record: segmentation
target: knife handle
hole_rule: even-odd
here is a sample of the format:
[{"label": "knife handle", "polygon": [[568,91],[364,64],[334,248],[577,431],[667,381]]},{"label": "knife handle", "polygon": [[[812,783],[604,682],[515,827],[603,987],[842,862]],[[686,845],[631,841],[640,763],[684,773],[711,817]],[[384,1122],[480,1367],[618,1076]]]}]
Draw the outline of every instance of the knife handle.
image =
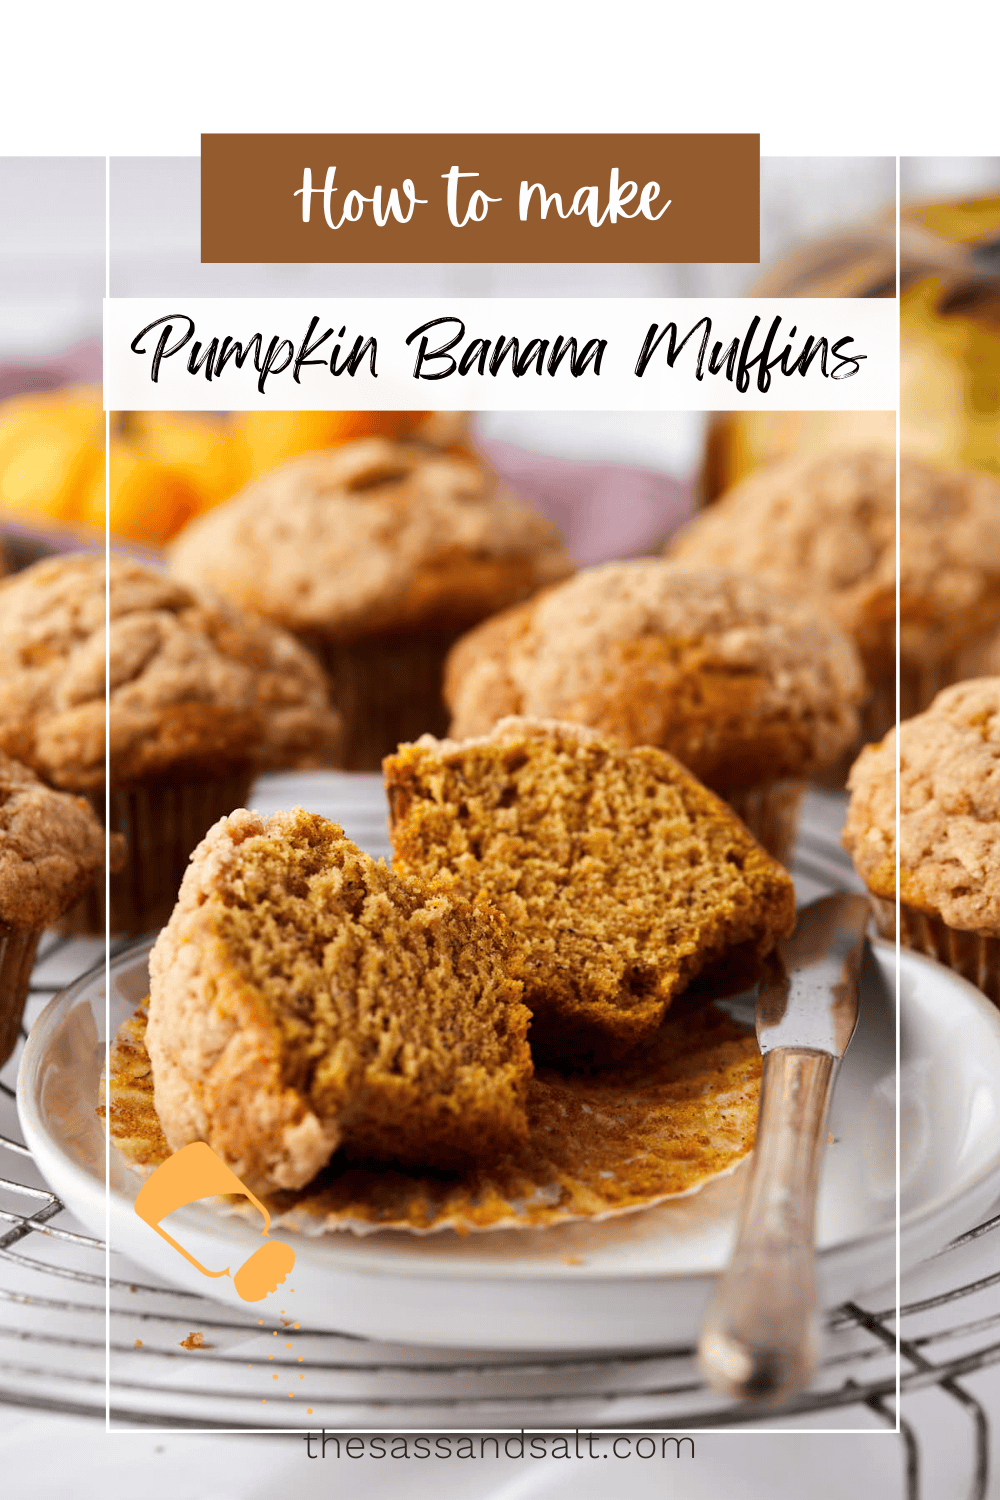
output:
[{"label": "knife handle", "polygon": [[730,1266],[718,1280],[699,1342],[699,1365],[714,1386],[737,1398],[778,1399],[806,1385],[818,1360],[819,1322],[815,1258],[815,1210],[835,1064],[831,1053],[811,1049],[780,1048],[764,1054],[757,1141]]}]

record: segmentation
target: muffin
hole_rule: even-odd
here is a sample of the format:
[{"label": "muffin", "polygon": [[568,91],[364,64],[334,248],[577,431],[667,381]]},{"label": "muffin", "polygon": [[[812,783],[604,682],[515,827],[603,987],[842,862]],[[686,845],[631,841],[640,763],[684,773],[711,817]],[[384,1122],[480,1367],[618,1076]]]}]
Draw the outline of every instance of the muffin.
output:
[{"label": "muffin", "polygon": [[[109,574],[101,557],[50,558],[0,583],[0,748],[25,763],[49,784],[84,795],[102,820],[105,812],[106,756],[105,714],[109,715],[110,826],[127,840],[128,862],[111,880],[111,929],[133,933],[159,925],[169,916],[189,854],[217,817],[244,803],[252,780],[263,768],[329,764],[336,756],[340,726],[320,668],[310,654],[287,634],[218,600],[206,598],[138,563],[112,559]],[[71,919],[77,930],[104,931],[103,881]],[[106,577],[111,633],[104,630]],[[105,651],[111,666],[106,700]]]},{"label": "muffin", "polygon": [[527,1137],[526,1092],[532,1069],[520,982],[509,974],[506,925],[497,911],[456,894],[407,884],[346,840],[339,826],[300,809],[268,818],[241,810],[216,824],[193,856],[174,912],[151,953],[148,1048],[154,1078],[156,1111],[172,1149],[205,1140],[249,1186],[299,1188],[316,1176],[338,1147],[345,1154],[443,1168],[502,1152]]},{"label": "muffin", "polygon": [[805,778],[836,761],[857,736],[856,706],[863,694],[863,675],[854,646],[825,614],[767,582],[720,568],[696,568],[652,558],[595,567],[476,628],[457,644],[447,662],[445,693],[452,711],[451,738],[481,736],[506,715],[561,719],[589,725],[629,746],[652,745],[666,749],[732,806],[767,850],[785,862],[790,855]]},{"label": "muffin", "polygon": [[[896,935],[896,894],[899,898],[899,941],[947,964],[1000,1005],[1000,676],[960,682],[940,692],[926,711],[902,723],[879,744],[865,748],[849,775],[851,798],[843,839],[871,893],[880,932],[891,939]],[[899,752],[899,885],[896,879],[896,762],[897,732]]]},{"label": "muffin", "polygon": [[385,763],[395,870],[407,879],[458,892],[471,899],[480,891],[505,914],[519,946],[533,1055],[561,1062],[586,1057],[605,1060],[651,1038],[674,997],[700,972],[731,958],[741,946],[762,954],[795,925],[794,889],[786,872],[758,846],[729,808],[697,782],[671,755],[649,745],[631,749],[576,724],[508,718],[482,738],[438,741],[429,736],[401,749]]},{"label": "muffin", "polygon": [[31,771],[0,752],[0,1067],[10,1058],[16,1044],[37,947],[43,929],[55,923],[74,905],[105,863],[105,837],[103,828],[83,799],[45,787]]},{"label": "muffin", "polygon": [[470,460],[381,439],[369,439],[294,460],[254,481],[237,498],[189,524],[172,547],[170,567],[174,576],[195,585],[209,585],[240,606],[251,609],[290,630],[319,652],[346,723],[342,764],[349,769],[375,769],[398,742],[447,727],[441,692],[442,666],[448,649],[462,629],[572,573],[572,562],[558,534],[544,518],[513,497],[496,492],[481,466]]},{"label": "muffin", "polygon": [[[857,643],[872,691],[862,719],[863,740],[879,740],[895,723],[895,473],[892,453],[863,450],[792,459],[755,473],[682,531],[668,546],[669,557],[682,562],[736,567],[803,592],[829,612]],[[900,476],[901,569],[900,574],[900,715],[906,719],[926,707],[940,688],[969,674],[963,655],[1000,627],[1000,484],[984,474],[946,469],[911,457],[902,458]]]}]

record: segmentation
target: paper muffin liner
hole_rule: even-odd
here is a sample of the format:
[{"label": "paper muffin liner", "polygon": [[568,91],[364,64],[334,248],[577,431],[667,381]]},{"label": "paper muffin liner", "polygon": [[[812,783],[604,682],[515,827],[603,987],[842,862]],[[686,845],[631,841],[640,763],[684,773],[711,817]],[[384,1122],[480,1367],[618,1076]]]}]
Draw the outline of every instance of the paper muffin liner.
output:
[{"label": "paper muffin liner", "polygon": [[[212,825],[234,809],[245,806],[254,777],[248,770],[230,776],[198,781],[152,782],[110,791],[110,830],[123,835],[126,848],[124,865],[110,875],[110,931],[116,934],[136,934],[161,927],[169,918],[191,853]],[[105,878],[102,870],[82,901],[60,923],[64,932],[104,935],[105,927]],[[103,825],[105,812],[104,791],[85,793]]]},{"label": "paper muffin liner", "polygon": [[786,866],[790,866],[798,827],[800,807],[806,785],[803,780],[786,779],[725,793],[725,799],[764,848]]},{"label": "paper muffin liner", "polygon": [[[579,1074],[539,1068],[528,1083],[528,1139],[499,1157],[432,1174],[382,1161],[352,1160],[339,1152],[312,1182],[299,1191],[263,1191],[260,1198],[271,1214],[271,1231],[284,1226],[309,1235],[348,1231],[361,1235],[390,1229],[420,1235],[449,1230],[464,1233],[535,1229],[585,1220],[600,1221],[694,1194],[735,1169],[752,1151],[756,1130],[761,1060],[755,1037],[714,1005],[687,1006],[681,996],[649,1043],[611,1069]],[[147,1015],[141,1008],[121,1025],[111,1047],[108,1073],[101,1087],[112,1143],[129,1166],[147,1175],[172,1154],[155,1110],[153,1070],[145,1044]],[[247,1199],[212,1200],[228,1214],[250,1208]]]},{"label": "paper muffin liner", "polygon": [[42,929],[18,929],[0,924],[0,1068],[6,1063],[14,1051],[19,1036],[21,1020],[29,990],[32,971]]},{"label": "paper muffin liner", "polygon": [[306,641],[317,652],[330,680],[331,700],[344,719],[344,736],[341,763],[346,770],[380,771],[383,758],[394,751],[400,743],[414,740],[426,732],[441,737],[447,733],[449,716],[442,697],[443,672],[446,655],[458,636],[457,632],[428,632],[375,637],[348,643],[311,639]]},{"label": "paper muffin liner", "polygon": [[[899,904],[899,937],[902,946],[922,953],[948,967],[980,989],[995,1004],[1000,1006],[1000,939],[974,932],[951,928],[939,917],[930,915],[904,903]],[[880,935],[894,941],[896,933],[896,903],[873,895],[871,899]]]},{"label": "paper muffin liner", "polygon": [[860,710],[860,731],[856,747],[851,753],[850,765],[864,745],[879,742],[896,724],[896,691],[894,678],[870,684],[870,697]]},{"label": "paper muffin liner", "polygon": [[833,764],[814,775],[812,779],[816,784],[832,789],[841,790],[845,787],[850,770],[865,744],[878,743],[896,723],[896,691],[894,678],[869,683],[869,699],[859,707],[859,731],[856,739],[838,758]]}]

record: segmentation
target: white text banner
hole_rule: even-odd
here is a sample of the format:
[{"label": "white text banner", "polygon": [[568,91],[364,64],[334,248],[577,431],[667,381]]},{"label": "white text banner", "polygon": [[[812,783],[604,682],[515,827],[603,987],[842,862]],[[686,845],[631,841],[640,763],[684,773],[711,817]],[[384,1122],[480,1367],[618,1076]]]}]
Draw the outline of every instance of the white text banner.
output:
[{"label": "white text banner", "polygon": [[105,401],[112,410],[368,410],[886,410],[896,408],[898,388],[898,312],[894,299],[618,299],[442,298],[412,299],[113,298],[105,301]]}]

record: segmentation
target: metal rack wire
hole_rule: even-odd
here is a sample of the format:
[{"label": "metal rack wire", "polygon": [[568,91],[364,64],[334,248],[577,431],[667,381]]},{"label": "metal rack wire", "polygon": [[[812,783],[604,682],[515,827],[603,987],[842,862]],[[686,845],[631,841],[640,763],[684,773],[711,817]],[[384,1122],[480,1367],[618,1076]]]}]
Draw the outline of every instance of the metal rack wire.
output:
[{"label": "metal rack wire", "polygon": [[[689,1346],[672,1346],[638,1353],[543,1356],[424,1350],[311,1331],[281,1317],[273,1327],[157,1282],[113,1251],[110,1260],[109,1311],[106,1324],[105,1245],[80,1229],[41,1179],[21,1138],[13,1099],[17,1056],[0,1075],[0,1401],[70,1414],[104,1415],[107,1398],[112,1424],[209,1429],[484,1430],[700,1429],[733,1424],[868,1429],[895,1426],[895,1321],[891,1287],[879,1305],[843,1304],[828,1319],[821,1369],[809,1390],[791,1403],[764,1412],[733,1407],[702,1384]],[[959,1238],[907,1280],[899,1328],[902,1358],[901,1493],[909,1500],[923,1496],[922,1437],[932,1424],[952,1423],[956,1481],[952,1494],[983,1500],[988,1490],[989,1414],[967,1381],[1000,1361],[1000,1213]],[[796,875],[804,896],[849,879],[843,856],[826,826],[837,813],[816,803],[800,844]],[[29,1024],[49,996],[100,957],[100,945],[52,937],[42,949],[26,1019]],[[201,1333],[202,1348],[180,1346],[191,1332]]]}]

